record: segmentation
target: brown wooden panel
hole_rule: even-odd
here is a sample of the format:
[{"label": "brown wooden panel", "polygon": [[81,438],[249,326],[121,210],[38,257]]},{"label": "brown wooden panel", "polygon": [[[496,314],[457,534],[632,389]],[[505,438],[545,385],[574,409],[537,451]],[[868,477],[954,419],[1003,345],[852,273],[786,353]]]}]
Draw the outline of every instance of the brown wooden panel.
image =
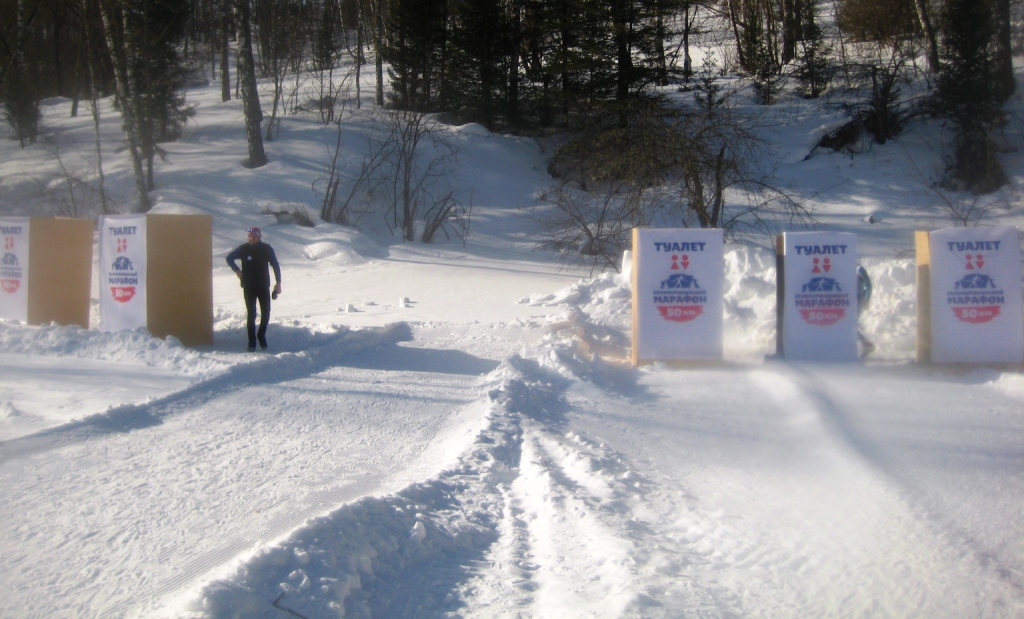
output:
[{"label": "brown wooden panel", "polygon": [[931,293],[930,270],[931,264],[929,231],[915,231],[915,242],[917,266],[916,276],[917,290],[917,338],[916,357],[918,363],[931,363],[932,340],[931,333]]},{"label": "brown wooden panel", "polygon": [[147,217],[147,323],[149,332],[156,337],[174,336],[188,347],[213,344],[212,236],[212,218],[207,215],[175,215],[151,214]]},{"label": "brown wooden panel", "polygon": [[89,325],[93,239],[94,225],[90,220],[64,218],[32,218],[29,230],[29,256],[27,320],[29,324],[39,325],[53,322],[63,325],[78,325],[86,329]]}]

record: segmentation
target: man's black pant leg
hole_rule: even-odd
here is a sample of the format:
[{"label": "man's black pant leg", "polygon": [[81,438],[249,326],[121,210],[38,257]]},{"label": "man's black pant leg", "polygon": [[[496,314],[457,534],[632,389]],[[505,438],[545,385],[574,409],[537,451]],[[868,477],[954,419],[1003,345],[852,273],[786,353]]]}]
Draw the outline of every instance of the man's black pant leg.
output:
[{"label": "man's black pant leg", "polygon": [[269,288],[260,291],[258,297],[260,312],[260,324],[257,334],[257,338],[261,347],[265,349],[267,347],[266,334],[270,313],[271,297]]},{"label": "man's black pant leg", "polygon": [[[250,289],[246,287],[244,294],[247,312],[247,332],[249,348],[254,348],[258,340],[261,347],[266,348],[266,333],[270,315],[271,295],[269,288]],[[256,327],[257,302],[259,307],[260,321],[258,331]]]}]

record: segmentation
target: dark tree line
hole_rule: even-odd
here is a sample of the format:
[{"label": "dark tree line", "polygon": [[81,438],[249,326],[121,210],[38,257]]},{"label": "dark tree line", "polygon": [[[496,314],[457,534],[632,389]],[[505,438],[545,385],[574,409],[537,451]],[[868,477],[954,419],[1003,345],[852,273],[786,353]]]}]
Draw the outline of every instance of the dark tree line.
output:
[{"label": "dark tree line", "polygon": [[[443,111],[491,127],[574,128],[611,115],[620,129],[628,126],[634,108],[655,89],[674,83],[692,88],[691,42],[709,23],[732,34],[735,67],[748,75],[765,104],[777,97],[782,74],[796,76],[806,97],[826,93],[833,74],[849,59],[824,43],[822,23],[838,23],[840,39],[889,45],[902,58],[923,57],[938,86],[937,110],[955,120],[964,141],[973,144],[999,120],[998,108],[1013,91],[1011,0],[543,0],[0,0],[0,96],[8,122],[23,145],[33,142],[39,131],[39,101],[58,94],[79,103],[116,93],[139,190],[139,209],[146,209],[160,142],[176,138],[190,113],[182,89],[188,75],[208,63],[210,75],[221,81],[224,100],[236,93],[245,99],[251,166],[266,161],[262,141],[273,139],[277,117],[295,107],[300,76],[311,75],[320,88],[316,103],[325,122],[331,122],[338,93],[335,69],[343,64],[376,71],[376,103],[421,112]],[[882,106],[893,104],[893,67],[873,66],[867,72]],[[261,102],[255,87],[257,77],[272,83],[272,96]],[[228,48],[237,50],[238,72],[230,72]],[[953,165],[955,175],[977,174]],[[978,188],[998,180],[997,173]]]},{"label": "dark tree line", "polygon": [[690,0],[609,0],[601,2],[586,0],[392,0],[388,5],[382,56],[389,64],[395,104],[407,108],[444,110],[487,125],[516,125],[565,126],[577,113],[608,102],[623,105],[655,86],[683,76],[683,68],[670,61],[668,50],[691,23],[698,6],[706,9],[709,3]]},{"label": "dark tree line", "polygon": [[[116,90],[116,50],[110,47],[113,25],[124,31],[124,50],[132,61],[147,66],[151,78],[164,68],[178,69],[208,59],[211,67],[225,67],[223,53],[238,35],[243,11],[250,16],[256,71],[261,78],[291,74],[317,66],[337,65],[348,50],[362,62],[371,57],[390,66],[387,77],[379,64],[377,73],[388,80],[394,101],[407,108],[451,110],[492,123],[514,124],[524,119],[550,125],[565,122],[572,111],[602,99],[626,100],[656,82],[664,84],[681,73],[669,58],[676,35],[692,26],[694,15],[718,0],[449,0],[102,0],[0,0],[0,50],[4,103],[14,107],[51,96],[85,97],[95,80],[102,96]],[[97,49],[93,81],[88,65],[89,47]],[[383,78],[377,88],[383,104]],[[31,73],[32,84],[21,81]]]},{"label": "dark tree line", "polygon": [[[154,87],[145,96],[161,100],[152,131],[157,141],[172,136],[182,104],[173,100],[187,61],[195,62],[208,55],[212,67],[226,67],[224,51],[239,32],[243,12],[250,17],[256,74],[276,79],[270,114],[274,118],[285,94],[284,77],[302,71],[305,63],[335,67],[350,49],[361,65],[369,56],[387,64],[391,97],[396,105],[409,109],[449,111],[488,125],[568,125],[574,113],[604,102],[625,103],[653,87],[691,78],[690,38],[703,19],[716,18],[733,33],[737,66],[756,79],[767,80],[801,57],[820,32],[823,13],[834,11],[844,31],[861,40],[914,40],[937,74],[950,26],[946,12],[967,0],[519,0],[43,0],[0,0],[0,64],[3,100],[21,139],[31,141],[34,135],[33,102],[49,96],[86,97],[95,81],[102,96],[116,89],[117,53],[125,52],[136,74]],[[991,14],[988,26],[1002,91],[1012,90],[1010,0],[974,0],[969,3]],[[820,68],[821,47],[811,47],[810,73]],[[230,96],[230,76],[221,73],[225,96]],[[111,38],[120,39],[123,30],[123,51],[110,47]]]},{"label": "dark tree line", "polygon": [[154,161],[159,152],[158,143],[176,139],[189,114],[181,87],[186,76],[181,44],[192,15],[190,5],[174,0],[7,0],[0,4],[0,23],[5,24],[0,34],[0,81],[6,117],[23,146],[36,140],[39,130],[39,100],[55,95],[73,98],[72,114],[78,114],[80,99],[91,101],[96,115],[98,98],[116,93],[116,103],[123,115],[125,136],[134,170],[139,199],[138,210],[149,209],[148,193],[154,186]]}]

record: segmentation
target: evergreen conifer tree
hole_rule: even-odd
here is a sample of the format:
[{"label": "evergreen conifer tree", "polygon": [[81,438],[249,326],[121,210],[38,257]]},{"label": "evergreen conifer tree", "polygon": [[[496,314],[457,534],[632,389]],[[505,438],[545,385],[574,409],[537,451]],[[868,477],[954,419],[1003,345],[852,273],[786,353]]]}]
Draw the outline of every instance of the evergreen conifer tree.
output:
[{"label": "evergreen conifer tree", "polygon": [[995,27],[990,0],[947,0],[944,18],[945,35],[936,96],[938,110],[957,124],[954,148],[948,167],[951,182],[956,186],[979,193],[992,192],[1004,183],[1006,178],[997,157],[997,149],[988,132],[1002,119],[1001,100],[996,74],[995,55]]},{"label": "evergreen conifer tree", "polygon": [[457,9],[452,19],[452,32],[447,58],[449,67],[445,72],[446,80],[442,87],[442,102],[445,107],[468,119],[478,121],[492,129],[498,116],[508,116],[507,102],[509,78],[507,74],[512,52],[512,21],[505,3],[492,0],[465,0]]},{"label": "evergreen conifer tree", "polygon": [[799,50],[798,61],[796,69],[796,77],[805,96],[809,98],[818,98],[824,93],[832,79],[834,71],[830,57],[831,49],[825,40],[824,32],[815,16],[814,7],[809,4],[805,4],[801,18],[802,25],[801,32],[803,37],[798,46]]},{"label": "evergreen conifer tree", "polygon": [[695,86],[694,98],[699,108],[707,114],[712,114],[726,103],[726,95],[722,94],[723,86],[717,82],[716,77],[718,67],[712,51],[708,50],[705,54],[701,70],[697,75]]},{"label": "evergreen conifer tree", "polygon": [[389,75],[392,85],[394,102],[400,108],[414,110],[426,110],[432,108],[437,95],[437,83],[444,56],[447,31],[447,2],[443,0],[395,0],[390,5],[386,36],[382,51],[384,59],[390,66]]}]

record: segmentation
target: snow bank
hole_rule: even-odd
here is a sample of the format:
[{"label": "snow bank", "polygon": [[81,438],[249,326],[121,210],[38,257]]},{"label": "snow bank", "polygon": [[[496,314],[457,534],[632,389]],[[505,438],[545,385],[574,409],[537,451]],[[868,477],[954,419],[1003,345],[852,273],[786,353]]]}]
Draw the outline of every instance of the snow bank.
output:
[{"label": "snow bank", "polygon": [[[776,273],[774,252],[757,246],[736,245],[727,249],[725,257],[724,328],[725,360],[739,362],[759,361],[776,351]],[[862,334],[877,345],[871,359],[892,361],[907,360],[914,358],[916,343],[916,264],[910,259],[865,258],[862,262],[873,281],[873,296],[867,307],[863,309],[860,322]],[[605,273],[591,279],[581,281],[559,292],[531,297],[522,301],[533,305],[566,306],[586,317],[589,325],[581,331],[593,352],[613,358],[627,359],[631,326],[630,258],[627,251],[621,274]],[[608,328],[616,330],[618,335],[613,337],[607,333]],[[615,339],[614,351],[608,348],[611,339]],[[606,330],[601,334],[594,334],[599,329]]]},{"label": "snow bank", "polygon": [[[617,615],[639,602],[627,585],[630,546],[610,531],[624,525],[619,500],[636,493],[637,481],[609,449],[570,432],[563,434],[566,391],[580,385],[577,373],[612,385],[623,381],[610,377],[611,370],[633,375],[634,370],[610,365],[596,357],[578,356],[575,332],[559,320],[551,334],[530,358],[514,355],[483,379],[483,400],[471,406],[481,408],[481,427],[455,458],[455,464],[439,475],[390,496],[366,498],[313,520],[284,539],[264,544],[193,594],[173,616],[190,618],[271,617],[279,610],[305,616],[408,616],[416,611],[453,610],[454,590],[472,598],[475,578],[531,579],[530,568],[515,560],[515,550],[502,546],[509,537],[547,535],[545,547],[571,561],[582,572],[600,572],[606,575],[575,595],[560,594],[544,605],[553,611],[586,608],[601,615]],[[548,523],[560,519],[548,512],[563,509],[551,503],[553,495],[580,503],[576,508],[609,525],[580,528],[567,521],[560,530],[532,530],[530,522]],[[474,604],[510,607],[516,600],[477,600]],[[575,498],[575,486],[586,487],[596,503]],[[419,600],[417,609],[394,607],[393,600]],[[494,566],[498,571],[472,572],[475,564]],[[575,326],[589,331],[597,326],[579,321]],[[605,591],[610,581],[619,591]]]},{"label": "snow bank", "polygon": [[107,332],[85,329],[75,326],[62,326],[54,324],[42,326],[29,326],[0,321],[0,348],[6,353],[29,355],[41,355],[64,356],[102,361],[127,362],[160,367],[185,375],[201,375],[225,368],[226,363],[196,350],[184,347],[175,337],[169,337],[164,340],[152,337],[145,329],[129,331]]}]

